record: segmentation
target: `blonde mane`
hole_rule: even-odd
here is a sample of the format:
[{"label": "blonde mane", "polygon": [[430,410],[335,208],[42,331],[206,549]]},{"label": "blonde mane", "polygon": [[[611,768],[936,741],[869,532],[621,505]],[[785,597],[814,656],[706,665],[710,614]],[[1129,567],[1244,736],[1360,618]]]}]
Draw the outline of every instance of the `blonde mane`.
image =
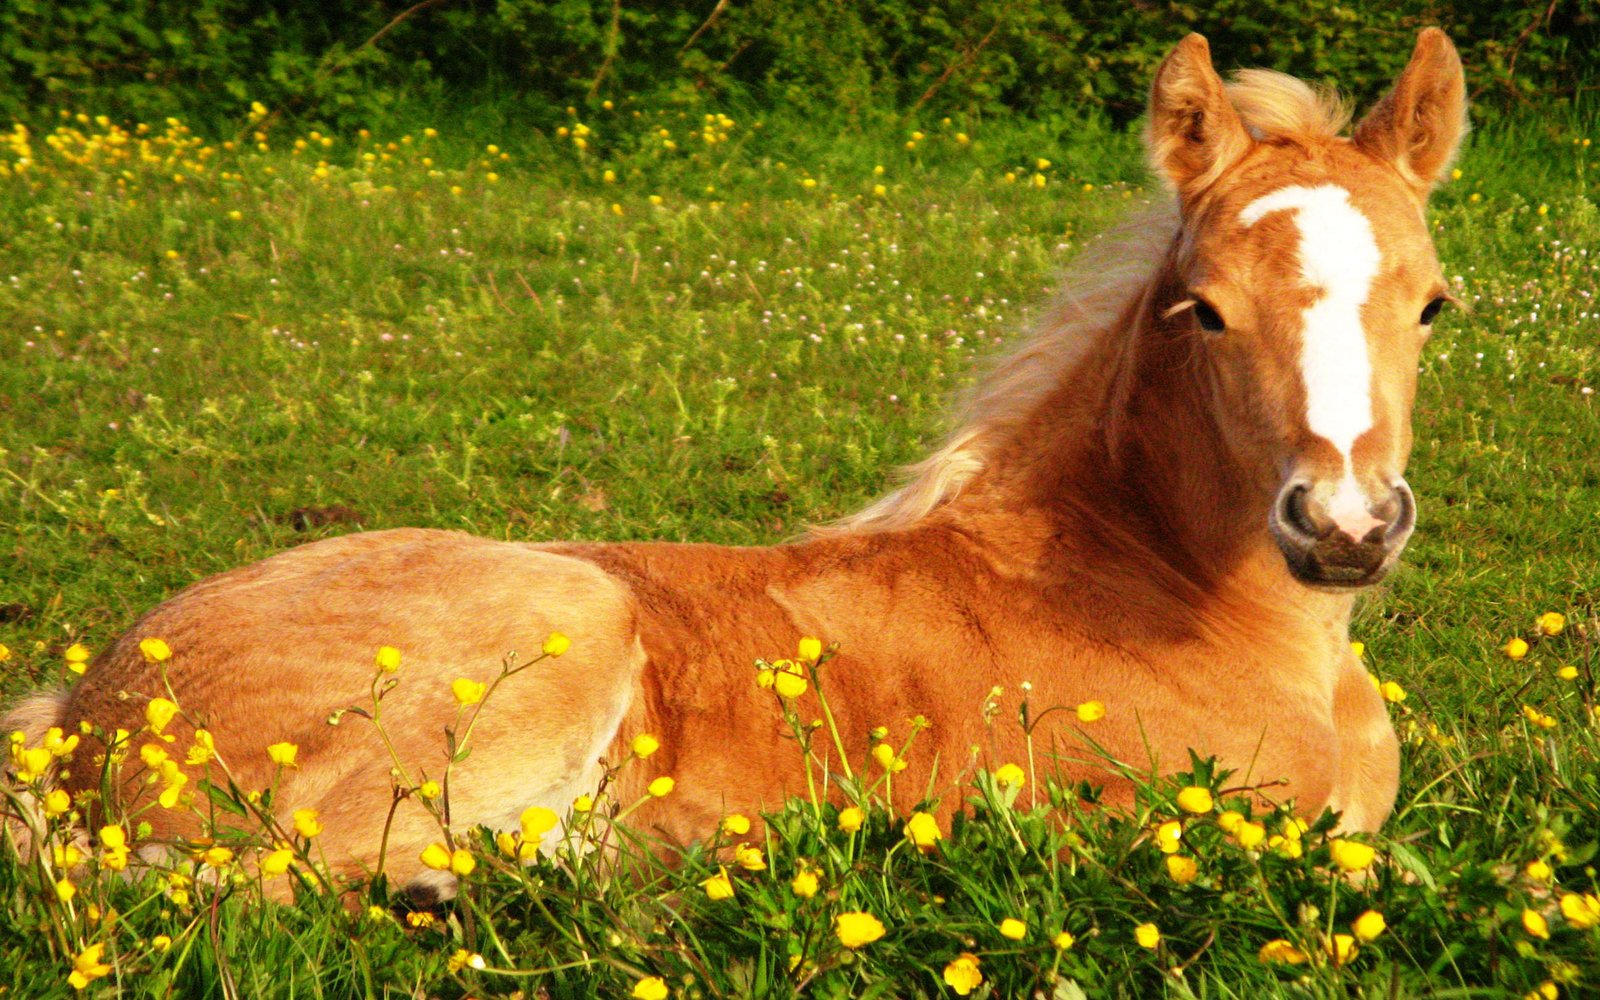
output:
[{"label": "blonde mane", "polygon": [[[1056,299],[1017,350],[1000,358],[969,392],[956,428],[932,455],[902,470],[904,485],[860,511],[813,530],[814,534],[889,531],[908,527],[951,500],[986,467],[993,453],[1060,383],[1099,339],[1110,334],[1130,303],[1156,278],[1181,225],[1174,202],[1165,198],[1150,210],[1137,214],[1094,243],[1066,273]],[[1253,137],[1261,141],[1325,140],[1340,135],[1350,121],[1349,107],[1334,90],[1315,88],[1294,77],[1268,70],[1251,69],[1237,72],[1228,88],[1229,97]]]}]

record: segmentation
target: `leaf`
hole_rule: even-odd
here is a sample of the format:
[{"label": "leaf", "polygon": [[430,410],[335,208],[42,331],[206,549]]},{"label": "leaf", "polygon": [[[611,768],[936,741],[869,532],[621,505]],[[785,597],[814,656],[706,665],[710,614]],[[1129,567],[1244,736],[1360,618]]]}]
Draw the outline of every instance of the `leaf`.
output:
[{"label": "leaf", "polygon": [[1406,845],[1393,842],[1389,847],[1390,856],[1399,864],[1401,868],[1414,876],[1430,890],[1437,890],[1436,882],[1430,870],[1419,854]]},{"label": "leaf", "polygon": [[248,817],[248,812],[242,803],[238,801],[232,790],[223,788],[206,779],[201,779],[198,784],[215,806],[238,817]]},{"label": "leaf", "polygon": [[1087,995],[1080,985],[1074,980],[1064,980],[1058,982],[1052,994],[1052,1000],[1087,1000]]}]

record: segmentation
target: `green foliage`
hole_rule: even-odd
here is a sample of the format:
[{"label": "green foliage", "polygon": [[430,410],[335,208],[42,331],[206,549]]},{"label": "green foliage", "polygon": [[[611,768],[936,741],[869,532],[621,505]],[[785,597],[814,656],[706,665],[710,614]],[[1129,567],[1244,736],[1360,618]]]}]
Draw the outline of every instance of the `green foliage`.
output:
[{"label": "green foliage", "polygon": [[17,0],[0,9],[0,115],[25,118],[63,105],[146,119],[181,112],[207,121],[235,118],[250,101],[351,127],[383,120],[398,101],[446,105],[512,102],[517,117],[548,123],[563,106],[608,98],[661,106],[711,100],[849,117],[1024,115],[1073,119],[1101,112],[1123,121],[1139,113],[1153,69],[1175,40],[1190,29],[1206,33],[1224,67],[1266,66],[1341,85],[1360,98],[1373,97],[1402,65],[1417,28],[1443,24],[1461,46],[1475,91],[1492,107],[1571,98],[1599,77],[1600,13],[1581,0],[1488,5],[1457,0],[1408,0],[1384,6],[1323,0],[1226,0],[1205,4],[1094,0],[938,0],[932,3],[769,0],[688,6],[671,0],[474,0],[428,4],[303,1],[266,5],[217,0],[171,5],[139,0],[93,0],[72,4]]}]

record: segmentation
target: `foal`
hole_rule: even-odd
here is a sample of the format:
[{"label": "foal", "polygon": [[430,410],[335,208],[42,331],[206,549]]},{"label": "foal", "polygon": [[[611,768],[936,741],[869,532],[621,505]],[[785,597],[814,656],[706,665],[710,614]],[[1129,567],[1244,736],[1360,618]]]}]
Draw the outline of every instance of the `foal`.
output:
[{"label": "foal", "polygon": [[[92,722],[139,732],[148,699],[169,694],[185,711],[166,728],[183,749],[201,719],[245,789],[272,782],[268,744],[297,743],[298,768],[284,772],[274,806],[319,809],[324,854],[344,872],[373,866],[391,801],[391,758],[371,724],[327,724],[332,711],[367,701],[376,649],[393,645],[403,656],[382,716],[397,756],[412,775],[439,777],[455,677],[489,680],[512,649],[526,661],[554,629],[571,636],[571,650],[507,678],[450,778],[453,823],[511,829],[531,804],[564,813],[643,732],[663,747],[646,765],[624,769],[618,796],[631,802],[654,775],[674,775],[678,790],[641,810],[637,821],[683,839],[709,831],[725,812],[770,809],[804,787],[800,764],[751,668],[756,657],[788,654],[803,635],[840,645],[824,672],[839,731],[860,747],[879,724],[901,739],[912,715],[930,722],[896,787],[901,807],[970,767],[1022,759],[1021,733],[984,724],[979,708],[996,685],[1013,694],[1027,681],[1035,707],[1103,702],[1105,717],[1091,724],[1056,712],[1049,758],[1063,779],[1100,782],[1113,802],[1130,793],[1103,753],[1144,774],[1185,768],[1193,749],[1307,814],[1336,809],[1346,830],[1375,831],[1394,805],[1398,747],[1383,705],[1347,640],[1353,593],[1386,574],[1412,531],[1416,510],[1404,477],[1420,347],[1447,293],[1423,218],[1426,195],[1446,170],[1465,128],[1462,68],[1445,34],[1428,29],[1391,93],[1345,138],[1339,105],[1291,78],[1256,70],[1224,86],[1199,35],[1186,37],[1164,61],[1152,86],[1147,140],[1152,165],[1173,191],[1174,210],[1141,221],[978,388],[966,421],[900,490],[859,514],[796,543],[759,549],[686,544],[518,544],[423,529],[360,533],[308,545],[198,583],[145,615],[70,688],[27,699],[3,722],[36,746],[46,727]],[[394,814],[387,856],[392,879],[412,879],[438,827],[411,799]],[[104,747],[86,736],[65,788],[86,792]],[[192,813],[159,808],[148,813],[158,839],[192,834]],[[139,651],[143,637],[164,639],[173,655],[158,667]],[[143,787],[144,769],[129,755],[126,795]],[[798,701],[804,719],[816,712],[813,692]]]}]

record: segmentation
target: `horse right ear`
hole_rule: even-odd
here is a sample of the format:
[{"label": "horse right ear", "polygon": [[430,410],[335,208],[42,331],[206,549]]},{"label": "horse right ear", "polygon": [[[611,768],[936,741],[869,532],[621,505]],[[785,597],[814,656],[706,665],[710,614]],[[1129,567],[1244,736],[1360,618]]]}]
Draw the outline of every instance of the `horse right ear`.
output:
[{"label": "horse right ear", "polygon": [[1447,35],[1438,28],[1426,28],[1419,34],[1413,55],[1392,90],[1368,114],[1356,128],[1352,138],[1357,147],[1390,164],[1423,196],[1443,178],[1467,130],[1465,84],[1459,55]]},{"label": "horse right ear", "polygon": [[1251,140],[1243,123],[1228,98],[1223,83],[1213,67],[1207,40],[1194,32],[1183,39],[1163,61],[1156,74],[1151,93],[1145,144],[1153,167],[1185,201],[1204,190],[1250,149]]}]

